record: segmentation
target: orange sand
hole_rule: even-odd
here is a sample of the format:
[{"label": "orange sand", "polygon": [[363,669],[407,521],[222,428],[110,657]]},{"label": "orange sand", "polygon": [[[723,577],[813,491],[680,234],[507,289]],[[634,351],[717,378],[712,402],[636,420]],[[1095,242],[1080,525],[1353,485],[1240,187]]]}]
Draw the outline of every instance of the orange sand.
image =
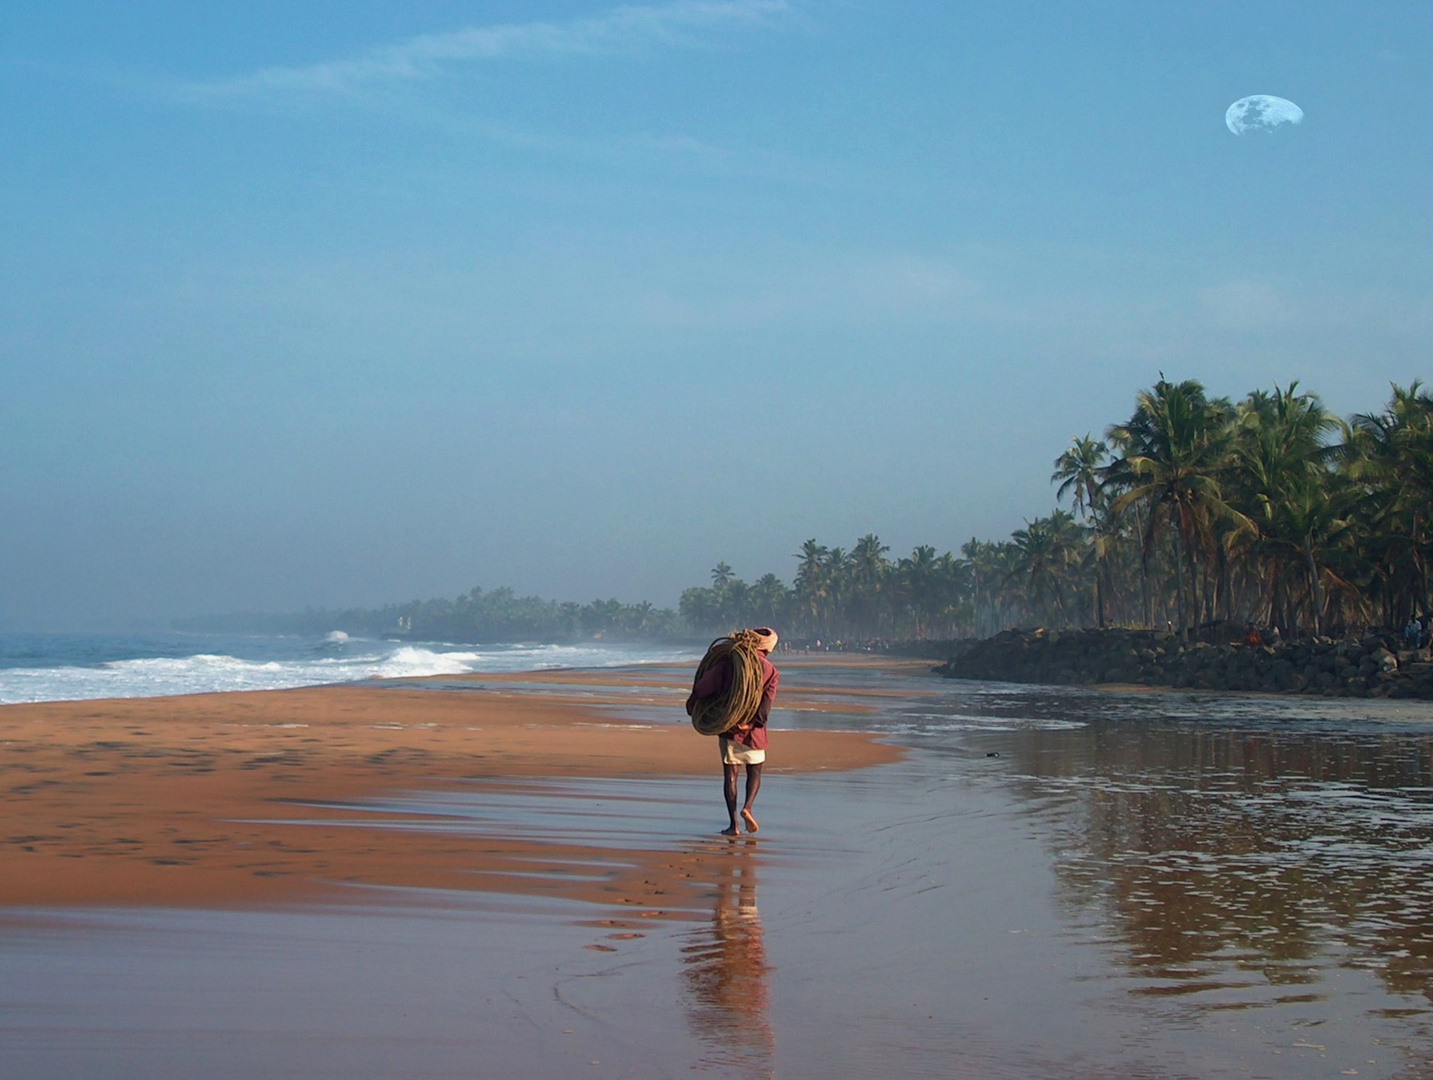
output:
[{"label": "orange sand", "polygon": [[[0,707],[0,781],[5,815],[0,837],[0,906],[87,904],[220,905],[326,898],[350,883],[536,893],[633,906],[650,915],[700,906],[703,851],[631,851],[494,836],[457,836],[354,826],[350,811],[302,804],[366,799],[386,792],[518,776],[716,775],[715,746],[683,725],[646,725],[622,716],[623,705],[663,705],[679,719],[685,674],[672,669],[634,680],[608,672],[473,677],[482,688],[438,691],[405,684]],[[896,760],[900,752],[861,734],[782,731],[774,741],[772,772],[847,769]],[[820,694],[783,693],[783,707],[830,708]],[[603,695],[603,686],[638,687],[643,692]],[[721,822],[720,794],[713,788],[713,821]],[[523,688],[521,683],[562,683],[565,687]]]}]

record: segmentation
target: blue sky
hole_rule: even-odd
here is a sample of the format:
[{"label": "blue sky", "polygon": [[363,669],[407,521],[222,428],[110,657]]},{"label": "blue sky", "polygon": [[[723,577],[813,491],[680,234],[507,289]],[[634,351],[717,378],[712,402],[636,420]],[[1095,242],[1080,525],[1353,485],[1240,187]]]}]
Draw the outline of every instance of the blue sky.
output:
[{"label": "blue sky", "polygon": [[[723,558],[745,576],[790,572],[802,539],[844,544],[875,530],[897,550],[1002,535],[1053,505],[1049,465],[1071,438],[1121,419],[1160,371],[1233,395],[1298,378],[1342,414],[1378,408],[1390,383],[1427,376],[1433,317],[1429,176],[1433,174],[1433,10],[1425,4],[967,4],[711,0],[620,6],[596,3],[11,3],[0,8],[0,556],[0,627],[77,628],[209,611],[386,602],[504,584],[561,598],[672,601]],[[1283,95],[1305,110],[1298,128],[1234,137],[1222,122],[1228,103],[1254,92]]]}]

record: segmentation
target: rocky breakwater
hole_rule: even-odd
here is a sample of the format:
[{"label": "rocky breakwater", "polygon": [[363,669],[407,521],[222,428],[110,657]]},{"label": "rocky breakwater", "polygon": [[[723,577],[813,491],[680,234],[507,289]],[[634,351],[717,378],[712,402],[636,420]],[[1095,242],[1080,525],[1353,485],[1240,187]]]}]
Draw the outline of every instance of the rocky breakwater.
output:
[{"label": "rocky breakwater", "polygon": [[1337,639],[1326,636],[1253,646],[1240,642],[1185,642],[1170,633],[1116,629],[1071,631],[1010,630],[965,647],[936,670],[945,677],[1044,684],[1128,684],[1185,689],[1298,693],[1331,696],[1433,699],[1433,665],[1427,650],[1397,650],[1398,639],[1392,635],[1372,634]]}]

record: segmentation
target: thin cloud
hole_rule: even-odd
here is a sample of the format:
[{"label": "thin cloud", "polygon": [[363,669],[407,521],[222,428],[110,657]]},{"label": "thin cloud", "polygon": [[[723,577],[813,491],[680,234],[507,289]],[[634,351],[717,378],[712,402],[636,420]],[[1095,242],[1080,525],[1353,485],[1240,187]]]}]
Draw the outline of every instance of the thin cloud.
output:
[{"label": "thin cloud", "polygon": [[617,55],[655,47],[693,47],[701,43],[700,32],[730,26],[767,26],[792,11],[790,0],[681,0],[658,6],[621,5],[598,16],[564,22],[534,22],[470,28],[415,37],[395,45],[380,47],[354,58],[303,66],[271,67],[232,79],[189,83],[183,89],[187,97],[198,100],[355,93],[380,86],[424,81],[440,76],[461,65],[499,59],[533,59],[545,57]]}]

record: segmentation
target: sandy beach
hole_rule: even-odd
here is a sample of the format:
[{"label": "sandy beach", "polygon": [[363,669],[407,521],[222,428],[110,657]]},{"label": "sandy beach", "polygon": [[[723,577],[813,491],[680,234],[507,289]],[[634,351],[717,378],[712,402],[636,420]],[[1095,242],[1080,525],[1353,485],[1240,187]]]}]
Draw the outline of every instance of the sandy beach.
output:
[{"label": "sandy beach", "polygon": [[170,1078],[606,1077],[895,1075],[1048,1078],[1128,1076],[1413,1077],[1433,1070],[1429,727],[1419,704],[1079,690],[931,679],[924,663],[823,657],[786,657],[757,836],[725,839],[714,747],[691,731],[680,710],[688,671],[675,667],[472,676],[303,690],[9,707],[0,711],[6,818],[0,888],[0,1075],[18,1080],[67,1080],[72,1076]]},{"label": "sandy beach", "polygon": [[[461,843],[379,827],[356,828],[352,806],[393,792],[531,777],[719,776],[714,741],[697,736],[684,721],[685,671],[660,669],[450,678],[437,681],[163,698],[37,704],[0,707],[0,773],[7,827],[0,853],[0,906],[71,905],[214,905],[330,899],[351,884],[528,891],[620,904],[690,906],[683,890],[692,868],[669,852],[632,852],[499,835],[465,838]],[[868,735],[846,732],[783,732],[772,773],[852,769],[895,760],[900,752]],[[784,696],[783,707],[811,712],[832,708],[831,693],[818,689]],[[542,863],[604,867],[603,875],[525,877]],[[849,691],[841,707],[847,712],[863,708]],[[713,790],[712,821],[720,822],[719,794]]]}]

